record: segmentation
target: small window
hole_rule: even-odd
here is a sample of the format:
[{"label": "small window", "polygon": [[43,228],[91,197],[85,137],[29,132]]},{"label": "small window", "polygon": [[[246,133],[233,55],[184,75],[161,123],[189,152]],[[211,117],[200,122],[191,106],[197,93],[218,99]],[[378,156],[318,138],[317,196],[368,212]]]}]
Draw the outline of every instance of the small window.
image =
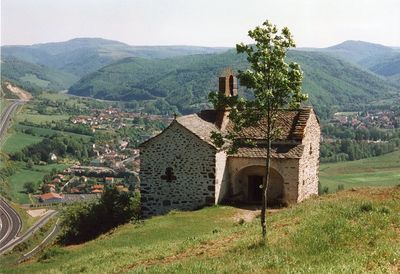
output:
[{"label": "small window", "polygon": [[175,175],[174,176],[173,168],[169,167],[167,167],[165,171],[165,174],[161,176],[162,181],[163,180],[166,180],[168,182],[172,182],[172,181],[177,179]]},{"label": "small window", "polygon": [[313,153],[312,149],[312,145],[310,143],[310,147],[309,154],[311,155]]}]

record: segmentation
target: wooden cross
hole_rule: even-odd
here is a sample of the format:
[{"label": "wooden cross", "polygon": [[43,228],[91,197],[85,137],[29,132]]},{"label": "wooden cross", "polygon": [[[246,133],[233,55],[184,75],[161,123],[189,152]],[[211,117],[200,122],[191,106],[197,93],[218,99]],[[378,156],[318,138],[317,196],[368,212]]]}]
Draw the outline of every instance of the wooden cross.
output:
[{"label": "wooden cross", "polygon": [[173,182],[171,181],[176,180],[176,176],[174,176],[173,169],[171,167],[167,167],[169,168],[166,168],[165,175],[162,175],[161,178],[162,180],[166,180],[168,182]]}]

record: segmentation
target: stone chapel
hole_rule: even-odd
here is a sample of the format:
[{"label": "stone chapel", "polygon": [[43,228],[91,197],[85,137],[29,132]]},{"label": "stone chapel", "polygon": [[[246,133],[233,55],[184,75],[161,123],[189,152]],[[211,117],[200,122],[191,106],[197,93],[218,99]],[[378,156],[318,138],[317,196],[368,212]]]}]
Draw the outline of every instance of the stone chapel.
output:
[{"label": "stone chapel", "polygon": [[[255,204],[260,203],[262,196],[260,186],[264,180],[266,151],[261,145],[239,148],[236,154],[228,154],[214,145],[210,136],[213,131],[225,131],[230,125],[227,110],[204,110],[199,113],[178,117],[160,134],[148,140],[140,145],[140,186],[143,217],[164,214],[174,209],[181,210],[194,210],[205,206],[228,202],[234,202]],[[272,145],[270,181],[267,193],[269,206],[297,203],[311,196],[318,193],[318,181],[320,138],[320,129],[319,122],[315,113],[311,108],[279,111],[275,125],[280,128],[280,138],[274,141]],[[231,74],[219,78],[219,92],[223,92],[227,96],[237,95],[237,79]],[[263,134],[259,128],[245,128],[242,133],[246,138],[252,139],[260,145],[264,139]]]}]

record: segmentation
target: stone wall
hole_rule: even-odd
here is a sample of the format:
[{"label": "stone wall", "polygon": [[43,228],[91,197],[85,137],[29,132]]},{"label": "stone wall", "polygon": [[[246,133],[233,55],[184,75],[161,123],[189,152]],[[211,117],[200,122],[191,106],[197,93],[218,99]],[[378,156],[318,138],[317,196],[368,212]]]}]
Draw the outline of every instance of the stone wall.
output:
[{"label": "stone wall", "polygon": [[299,193],[298,202],[299,202],[313,195],[318,195],[319,167],[320,143],[320,126],[314,111],[312,111],[304,131],[304,137],[302,141],[304,148],[303,155],[300,161],[300,172]]},{"label": "stone wall", "polygon": [[215,188],[215,204],[223,203],[225,199],[226,200],[229,190],[229,175],[227,165],[227,154],[223,151],[218,151],[215,156],[216,160],[216,167]]},{"label": "stone wall", "polygon": [[140,152],[141,166],[140,170],[142,206],[142,215],[147,216],[164,214],[173,209],[184,210],[193,210],[207,205],[211,205],[215,203],[215,172],[216,150],[210,145],[200,139],[177,122],[173,122],[170,126],[159,135],[143,144]]}]

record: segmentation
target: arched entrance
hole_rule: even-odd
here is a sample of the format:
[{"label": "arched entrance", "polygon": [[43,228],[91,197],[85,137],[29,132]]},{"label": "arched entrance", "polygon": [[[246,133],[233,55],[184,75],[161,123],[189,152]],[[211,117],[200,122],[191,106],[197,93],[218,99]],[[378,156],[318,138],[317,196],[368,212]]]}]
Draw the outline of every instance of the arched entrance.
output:
[{"label": "arched entrance", "polygon": [[[239,171],[236,175],[233,182],[233,194],[239,201],[247,203],[256,204],[261,204],[262,198],[262,185],[265,178],[265,166],[248,166]],[[271,168],[270,171],[270,179],[268,188],[267,193],[267,202],[268,206],[277,206],[283,204],[284,192],[284,181],[282,177],[275,169]]]}]

